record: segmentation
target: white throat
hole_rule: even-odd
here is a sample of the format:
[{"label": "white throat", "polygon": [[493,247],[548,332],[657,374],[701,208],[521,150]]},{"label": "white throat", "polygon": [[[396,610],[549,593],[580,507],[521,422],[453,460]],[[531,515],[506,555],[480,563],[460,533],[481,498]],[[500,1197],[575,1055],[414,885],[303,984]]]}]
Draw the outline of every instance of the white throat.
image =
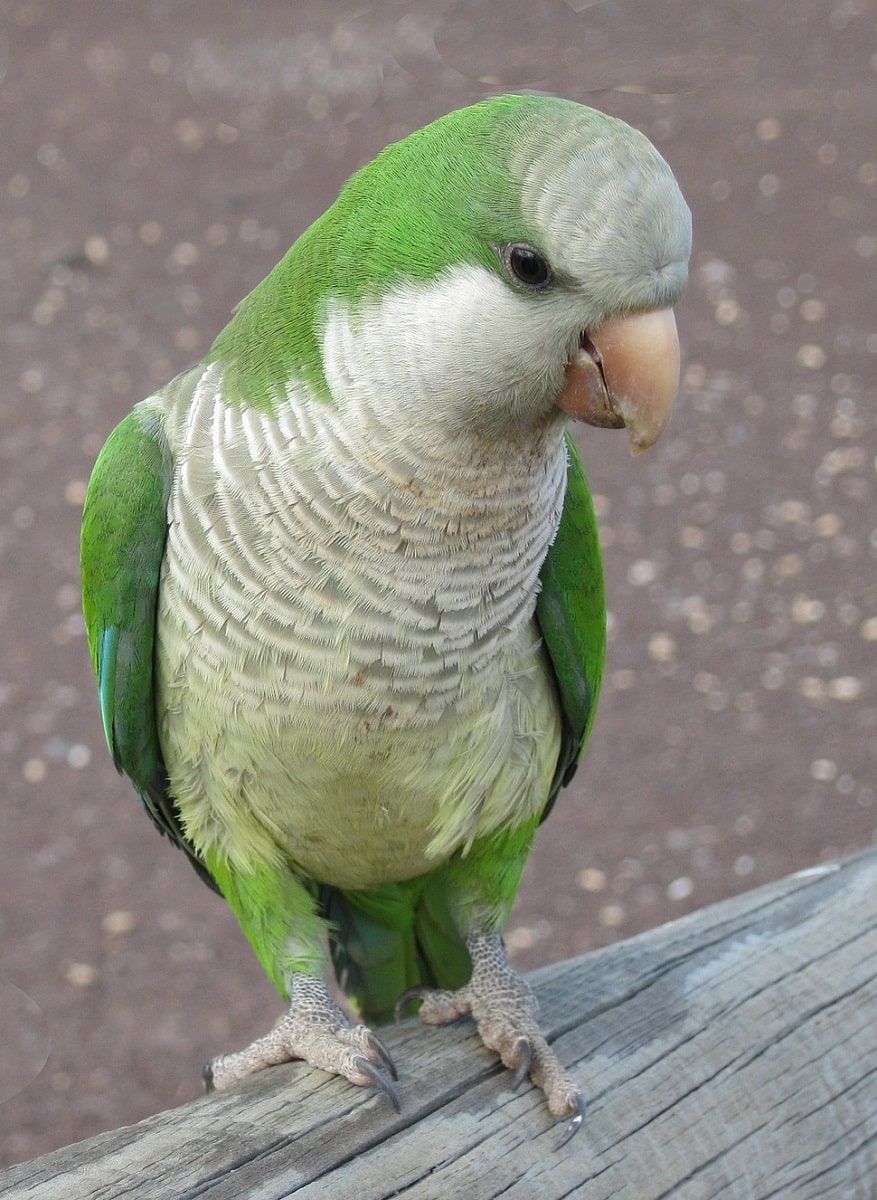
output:
[{"label": "white throat", "polygon": [[[452,444],[456,454],[466,454],[465,446],[479,440],[490,442],[501,456],[508,457],[503,445],[516,440],[531,445],[547,433],[554,442],[563,419],[551,403],[562,386],[567,350],[558,336],[557,301],[518,293],[485,268],[467,263],[427,283],[402,282],[378,298],[351,305],[336,298],[327,303],[322,342],[324,373],[334,399],[352,414],[367,408],[369,426],[379,425],[392,438],[432,446],[437,454],[446,457]],[[570,328],[568,315],[561,328]]]},{"label": "white throat", "polygon": [[[559,521],[567,477],[561,415],[542,405],[541,426],[520,421],[491,439],[481,423],[466,422],[460,391],[473,395],[501,378],[504,367],[485,368],[480,379],[453,362],[454,325],[467,319],[464,304],[451,305],[439,295],[448,282],[432,285],[432,303],[405,304],[401,291],[378,308],[356,316],[335,305],[325,326],[324,364],[333,400],[316,399],[294,381],[275,415],[225,404],[219,365],[207,367],[177,434],[176,452],[184,465],[171,500],[170,568],[164,599],[199,639],[196,654],[206,669],[234,675],[241,690],[260,689],[259,704],[294,706],[332,721],[343,711],[409,727],[429,725],[484,702],[477,690],[509,650],[529,634],[541,566]],[[484,303],[484,271],[463,282],[471,302]],[[499,345],[485,348],[501,359],[509,354]]]}]

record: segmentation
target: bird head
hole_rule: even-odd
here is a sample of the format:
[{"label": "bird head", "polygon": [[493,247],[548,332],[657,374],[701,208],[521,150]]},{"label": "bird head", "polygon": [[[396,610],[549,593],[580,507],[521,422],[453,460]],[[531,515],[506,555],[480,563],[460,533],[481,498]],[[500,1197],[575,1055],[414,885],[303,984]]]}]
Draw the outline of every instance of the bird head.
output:
[{"label": "bird head", "polygon": [[[389,428],[399,422],[439,435],[490,437],[561,423],[568,416],[599,426],[625,426],[634,450],[651,444],[663,428],[678,389],[679,351],[671,308],[685,289],[691,238],[690,213],[668,165],[645,136],[616,119],[574,102],[545,96],[500,96],[451,113],[388,147],[352,177],[330,209],[306,231],[268,279],[243,304],[229,330],[238,322],[238,349],[254,342],[257,324],[263,360],[282,342],[284,362],[272,370],[278,391],[298,376],[327,402],[366,407]],[[215,348],[232,360],[235,342],[226,330]]]}]

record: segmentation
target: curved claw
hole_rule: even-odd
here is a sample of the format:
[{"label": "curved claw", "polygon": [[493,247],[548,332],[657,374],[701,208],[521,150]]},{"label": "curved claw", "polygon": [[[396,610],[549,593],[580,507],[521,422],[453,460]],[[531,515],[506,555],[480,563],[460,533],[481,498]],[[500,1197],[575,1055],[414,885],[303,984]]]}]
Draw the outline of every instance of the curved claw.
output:
[{"label": "curved claw", "polygon": [[394,1020],[397,1024],[400,1020],[402,1011],[409,1002],[416,999],[422,999],[429,989],[422,985],[416,985],[405,990],[399,997],[396,1002],[394,1009]]},{"label": "curved claw", "polygon": [[585,1117],[586,1107],[584,1102],[581,1096],[577,1096],[575,1100],[575,1104],[570,1118],[569,1123],[562,1136],[555,1146],[555,1151],[560,1149],[569,1142],[582,1126]]},{"label": "curved claw", "polygon": [[367,1076],[375,1086],[386,1094],[397,1113],[401,1113],[401,1102],[397,1091],[393,1085],[381,1072],[376,1066],[363,1056],[358,1055],[355,1060],[355,1065],[358,1071]]},{"label": "curved claw", "polygon": [[512,1090],[516,1092],[528,1075],[532,1063],[533,1051],[532,1044],[529,1038],[523,1035],[517,1039],[515,1048],[518,1056],[517,1064],[515,1068],[512,1085]]},{"label": "curved claw", "polygon": [[398,1071],[390,1053],[381,1040],[370,1029],[367,1034],[366,1039],[368,1046],[377,1053],[393,1080],[397,1081],[399,1077]]}]

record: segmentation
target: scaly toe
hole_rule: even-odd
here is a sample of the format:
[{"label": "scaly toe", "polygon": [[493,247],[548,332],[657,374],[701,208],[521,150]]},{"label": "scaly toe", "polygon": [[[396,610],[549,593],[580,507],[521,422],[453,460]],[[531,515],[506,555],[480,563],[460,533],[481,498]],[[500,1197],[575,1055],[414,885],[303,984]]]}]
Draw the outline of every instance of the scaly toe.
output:
[{"label": "scaly toe", "polygon": [[397,1003],[397,1012],[412,999],[420,999],[421,1003],[418,1016],[424,1023],[439,1025],[447,1024],[469,1014],[472,1010],[471,996],[468,986],[452,991],[418,986],[405,992]]}]

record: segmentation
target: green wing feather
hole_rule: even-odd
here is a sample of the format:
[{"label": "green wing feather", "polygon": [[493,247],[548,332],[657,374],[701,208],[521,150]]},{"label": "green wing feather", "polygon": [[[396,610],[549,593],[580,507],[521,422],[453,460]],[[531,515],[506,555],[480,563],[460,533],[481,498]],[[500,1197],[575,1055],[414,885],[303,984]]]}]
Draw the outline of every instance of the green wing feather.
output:
[{"label": "green wing feather", "polygon": [[405,990],[417,984],[454,989],[465,985],[471,974],[471,961],[450,905],[451,896],[442,869],[415,879],[359,891],[320,888],[321,908],[330,923],[329,947],[336,975],[345,993],[368,1023],[385,1024],[393,1020],[396,1001]]},{"label": "green wing feather", "polygon": [[86,634],[97,679],[101,716],[107,744],[117,769],[131,779],[155,825],[183,848],[204,880],[213,882],[182,832],[177,813],[167,791],[167,778],[159,744],[154,691],[154,648],[159,579],[167,532],[167,506],[171,477],[170,455],[155,412],[148,401],[138,406],[115,428],[98,456],[84,503],[81,538],[81,577]]},{"label": "green wing feather", "polygon": [[543,564],[536,616],[553,669],[562,707],[562,742],[556,774],[542,819],[548,814],[560,789],[568,784],[576,769],[595,715],[605,655],[606,623],[604,583],[596,517],[584,470],[572,438],[567,434],[568,465],[566,494],[558,532]]}]

